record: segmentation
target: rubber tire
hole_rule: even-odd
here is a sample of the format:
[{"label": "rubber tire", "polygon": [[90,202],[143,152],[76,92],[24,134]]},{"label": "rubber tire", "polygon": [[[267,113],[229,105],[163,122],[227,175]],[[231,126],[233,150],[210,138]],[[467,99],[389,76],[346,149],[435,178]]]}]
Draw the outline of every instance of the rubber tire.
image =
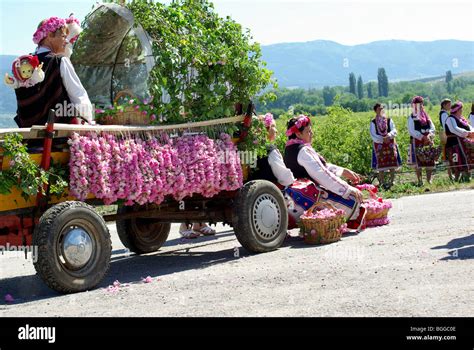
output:
[{"label": "rubber tire", "polygon": [[[233,227],[237,238],[241,245],[247,250],[254,253],[268,252],[279,248],[282,244],[287,235],[288,221],[287,207],[282,192],[272,183],[265,180],[254,180],[246,183],[240,190],[234,202],[233,215]],[[272,240],[266,241],[257,235],[252,222],[252,215],[251,211],[254,204],[258,197],[263,194],[271,194],[276,200],[279,206],[281,213],[281,220],[279,230]]]},{"label": "rubber tire", "polygon": [[[82,202],[68,201],[56,205],[47,210],[41,217],[38,224],[34,230],[32,244],[38,248],[37,255],[34,260],[34,266],[38,274],[50,288],[61,293],[74,293],[92,289],[100,283],[109,269],[112,247],[109,231],[103,218],[89,205]],[[74,220],[82,220],[87,222],[92,229],[87,230],[97,249],[93,251],[91,259],[85,266],[76,271],[72,271],[61,263],[57,248],[62,229],[70,223],[74,223]]]},{"label": "rubber tire", "polygon": [[[118,235],[123,245],[131,251],[137,254],[144,254],[158,251],[166,241],[169,235],[171,228],[171,223],[165,223],[153,222],[153,219],[144,219],[135,218],[131,219],[116,220],[116,226]],[[150,227],[143,226],[145,230],[151,230],[157,234],[145,240],[140,238],[139,234],[137,232],[137,225],[141,225],[139,224],[150,225]],[[119,207],[117,214],[133,211],[133,207],[122,206],[124,207]]]}]

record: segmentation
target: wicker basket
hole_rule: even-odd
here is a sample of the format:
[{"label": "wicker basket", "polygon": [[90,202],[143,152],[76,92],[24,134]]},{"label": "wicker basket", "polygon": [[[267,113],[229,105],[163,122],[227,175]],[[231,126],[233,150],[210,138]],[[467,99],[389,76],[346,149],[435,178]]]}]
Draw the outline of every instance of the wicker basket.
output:
[{"label": "wicker basket", "polygon": [[[123,108],[123,112],[118,112],[112,116],[106,116],[99,119],[100,124],[105,125],[150,125],[149,117],[142,114],[142,112],[138,111],[131,105],[127,105]],[[118,102],[119,99],[125,97],[137,98],[134,93],[129,90],[124,90],[117,93],[114,100],[114,103]]]},{"label": "wicker basket", "polygon": [[[334,242],[340,240],[342,233],[341,227],[345,224],[345,218],[342,214],[330,219],[307,218],[301,217],[301,228],[305,243],[310,245],[319,244],[324,244]],[[305,212],[313,213],[314,209],[325,207],[333,210],[337,210],[334,206],[328,203],[321,202],[317,202]]]},{"label": "wicker basket", "polygon": [[[365,222],[368,228],[369,227],[376,226],[377,224],[373,221],[376,220],[380,222],[381,219],[387,219],[390,208],[386,208],[379,212],[375,212],[368,209],[367,210],[365,217]],[[364,204],[370,201],[379,201],[380,196],[379,198],[376,193],[376,192],[373,191],[368,189],[364,189],[358,186],[355,187],[359,189],[359,190],[368,192],[370,196],[370,199],[369,199],[364,200]]]},{"label": "wicker basket", "polygon": [[386,218],[390,209],[388,208],[377,213],[369,211],[367,211],[365,218],[366,221],[370,221],[373,220]]},{"label": "wicker basket", "polygon": [[417,159],[421,162],[431,162],[436,161],[439,157],[441,153],[441,148],[439,147],[434,147],[430,148],[422,148],[424,149],[417,148],[416,153],[416,155]]}]

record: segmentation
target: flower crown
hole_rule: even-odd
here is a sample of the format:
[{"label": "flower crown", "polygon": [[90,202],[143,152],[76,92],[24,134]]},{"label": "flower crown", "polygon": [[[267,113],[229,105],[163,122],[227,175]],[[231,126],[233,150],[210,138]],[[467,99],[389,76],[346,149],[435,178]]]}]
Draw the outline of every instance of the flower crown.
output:
[{"label": "flower crown", "polygon": [[290,136],[293,134],[295,134],[300,131],[301,128],[306,126],[311,123],[310,119],[308,116],[304,115],[300,115],[297,119],[296,123],[286,131],[286,136]]},{"label": "flower crown", "polygon": [[420,103],[423,104],[424,102],[424,98],[421,96],[415,96],[412,100],[412,104],[416,104]]},{"label": "flower crown", "polygon": [[461,101],[457,101],[452,107],[450,112],[453,114],[457,112],[459,109],[463,108],[463,103]]},{"label": "flower crown", "polygon": [[264,124],[266,128],[270,128],[272,124],[276,123],[275,122],[272,114],[270,113],[266,113],[264,117]]},{"label": "flower crown", "polygon": [[43,39],[47,37],[49,33],[53,33],[55,32],[62,27],[66,26],[66,20],[56,17],[50,17],[49,19],[43,20],[36,31],[33,36],[33,42],[38,45]]}]

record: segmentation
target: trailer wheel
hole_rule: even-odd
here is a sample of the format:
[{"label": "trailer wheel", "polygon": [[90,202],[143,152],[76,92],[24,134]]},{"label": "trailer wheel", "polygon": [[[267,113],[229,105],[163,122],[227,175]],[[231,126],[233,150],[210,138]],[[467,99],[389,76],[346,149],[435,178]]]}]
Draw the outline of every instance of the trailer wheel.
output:
[{"label": "trailer wheel", "polygon": [[288,222],[287,208],[282,193],[273,183],[263,180],[254,180],[246,183],[240,190],[235,200],[233,212],[233,225],[236,236],[238,240],[245,249],[255,253],[271,251],[280,247],[286,237]]},{"label": "trailer wheel", "polygon": [[68,201],[56,205],[47,210],[42,216],[33,234],[33,246],[38,247],[37,255],[34,261],[34,268],[49,287],[59,292],[66,293],[78,292],[92,289],[100,283],[108,270],[111,256],[111,243],[110,234],[103,218],[90,206],[82,202]]},{"label": "trailer wheel", "polygon": [[[160,249],[167,239],[171,229],[171,223],[165,223],[157,222],[153,219],[143,218],[131,218],[131,219],[116,220],[117,233],[123,245],[130,250],[138,254],[142,254],[154,252]],[[123,213],[127,213],[134,210],[133,207],[127,207],[119,207],[118,214]]]}]

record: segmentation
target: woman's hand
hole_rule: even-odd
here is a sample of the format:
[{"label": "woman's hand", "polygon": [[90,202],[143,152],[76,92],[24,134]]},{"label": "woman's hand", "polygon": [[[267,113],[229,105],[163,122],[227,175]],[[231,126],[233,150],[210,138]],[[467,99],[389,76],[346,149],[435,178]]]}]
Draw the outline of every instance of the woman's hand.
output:
[{"label": "woman's hand", "polygon": [[428,135],[424,135],[422,141],[424,146],[425,145],[430,145],[432,144],[432,140],[431,139]]},{"label": "woman's hand", "polygon": [[343,176],[348,180],[352,182],[350,183],[356,184],[360,183],[361,179],[361,176],[358,174],[348,169],[344,169],[342,176]]},{"label": "woman's hand", "polygon": [[357,202],[362,202],[363,200],[363,195],[361,191],[354,187],[352,187],[351,190],[351,194],[356,198]]}]

